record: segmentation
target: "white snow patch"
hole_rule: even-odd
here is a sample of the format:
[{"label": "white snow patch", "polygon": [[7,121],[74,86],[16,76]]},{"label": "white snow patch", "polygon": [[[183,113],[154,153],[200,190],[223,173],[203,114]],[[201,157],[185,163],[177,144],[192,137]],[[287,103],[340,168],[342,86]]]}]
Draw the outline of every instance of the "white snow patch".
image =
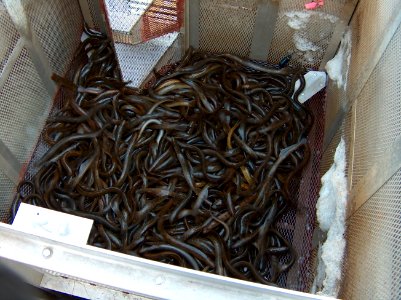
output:
[{"label": "white snow patch", "polygon": [[334,23],[338,21],[338,17],[333,15],[321,12],[311,11],[290,11],[285,13],[282,15],[288,17],[288,23],[287,21],[288,26],[296,30],[298,30],[306,28],[312,16],[320,19],[327,20],[332,23]]},{"label": "white snow patch", "polygon": [[347,29],[347,31],[342,38],[340,47],[337,53],[334,58],[327,62],[325,68],[330,78],[331,79],[336,82],[338,88],[342,88],[346,89],[346,85],[348,77],[348,72],[350,63],[351,53],[351,31]]},{"label": "white snow patch", "polygon": [[296,32],[293,37],[296,48],[301,51],[317,51],[321,49],[321,48],[309,40],[302,34],[298,32]]},{"label": "white snow patch", "polygon": [[286,12],[284,15],[288,17],[289,19],[287,24],[292,28],[296,30],[298,30],[306,27],[306,25],[309,21],[311,15],[309,12],[299,11],[289,11],[291,12]]},{"label": "white snow patch", "polygon": [[[345,143],[342,138],[336,150],[333,164],[329,170],[322,178],[322,187],[320,191],[320,196],[317,203],[317,217],[321,230],[327,232],[327,238],[321,248],[321,260],[319,261],[318,272],[324,272],[323,279],[323,286],[318,294],[336,297],[338,293],[341,274],[341,270],[345,246],[345,240],[344,236],[348,189],[345,173],[346,156],[345,149]],[[317,277],[322,275],[318,273]]]}]

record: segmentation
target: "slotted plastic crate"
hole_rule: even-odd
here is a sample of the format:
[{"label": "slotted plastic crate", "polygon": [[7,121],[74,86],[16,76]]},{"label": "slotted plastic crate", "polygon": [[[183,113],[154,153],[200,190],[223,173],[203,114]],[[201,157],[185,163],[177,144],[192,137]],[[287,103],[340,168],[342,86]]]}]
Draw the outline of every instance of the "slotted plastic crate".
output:
[{"label": "slotted plastic crate", "polygon": [[[310,292],[319,292],[322,282],[317,282],[318,243],[324,243],[324,238],[319,238],[315,216],[321,176],[331,167],[335,150],[342,136],[346,143],[346,172],[349,188],[346,227],[346,248],[341,281],[338,285],[339,297],[346,299],[399,299],[401,295],[401,65],[401,0],[378,1],[326,0],[322,6],[310,11],[304,9],[305,0],[174,0],[164,1],[104,0],[0,0],[0,222],[0,257],[6,259],[30,280],[43,286],[69,293],[93,298],[102,295],[117,297],[183,298],[262,299],[311,299],[323,297]],[[314,96],[307,104],[315,116],[315,124],[308,138],[312,151],[311,159],[299,179],[299,187],[296,193],[298,208],[291,210],[277,222],[276,227],[291,242],[299,256],[289,272],[279,278],[280,289],[163,264],[89,246],[75,246],[20,232],[7,223],[16,186],[22,178],[34,174],[33,163],[46,152],[47,147],[40,139],[40,134],[50,113],[58,109],[64,98],[50,78],[51,74],[65,75],[74,64],[73,55],[80,42],[84,23],[113,37],[123,79],[131,81],[131,86],[143,86],[151,77],[152,70],[178,62],[188,45],[206,51],[234,54],[259,61],[276,64],[285,56],[292,54],[291,64],[322,71],[326,63],[336,54],[344,32],[351,32],[351,60],[342,73],[346,79],[346,89],[329,80],[327,88]],[[80,289],[71,289],[76,284]]]}]

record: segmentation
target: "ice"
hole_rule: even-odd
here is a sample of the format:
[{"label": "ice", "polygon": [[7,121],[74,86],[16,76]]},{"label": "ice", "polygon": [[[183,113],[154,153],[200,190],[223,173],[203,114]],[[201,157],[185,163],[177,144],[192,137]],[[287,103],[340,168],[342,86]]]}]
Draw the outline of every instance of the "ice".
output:
[{"label": "ice", "polygon": [[[322,186],[317,204],[317,219],[321,230],[327,233],[327,238],[323,245],[319,248],[320,259],[314,285],[316,290],[321,290],[316,293],[328,296],[337,297],[341,275],[341,270],[345,246],[345,239],[344,235],[348,192],[347,181],[345,173],[346,156],[345,149],[345,143],[342,138],[336,150],[333,164],[322,178]],[[315,285],[319,285],[318,281],[323,281],[320,287]]]},{"label": "ice", "polygon": [[330,78],[331,79],[336,82],[338,88],[346,88],[346,86],[348,75],[348,71],[350,63],[351,53],[351,32],[349,29],[344,35],[341,41],[340,47],[337,53],[334,58],[327,62],[325,68]]}]

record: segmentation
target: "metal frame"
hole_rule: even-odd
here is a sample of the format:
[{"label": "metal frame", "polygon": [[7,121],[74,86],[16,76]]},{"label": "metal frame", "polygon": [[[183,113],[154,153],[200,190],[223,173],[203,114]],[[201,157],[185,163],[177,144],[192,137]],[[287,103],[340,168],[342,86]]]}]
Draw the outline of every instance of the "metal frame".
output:
[{"label": "metal frame", "polygon": [[331,299],[326,297],[303,293],[239,280],[207,273],[169,265],[89,246],[76,246],[14,230],[11,225],[0,223],[0,256],[5,258],[31,267],[35,269],[39,268],[44,273],[49,272],[54,275],[60,275],[81,281],[147,297],[169,299],[205,299],[209,297],[221,299],[308,299]]}]

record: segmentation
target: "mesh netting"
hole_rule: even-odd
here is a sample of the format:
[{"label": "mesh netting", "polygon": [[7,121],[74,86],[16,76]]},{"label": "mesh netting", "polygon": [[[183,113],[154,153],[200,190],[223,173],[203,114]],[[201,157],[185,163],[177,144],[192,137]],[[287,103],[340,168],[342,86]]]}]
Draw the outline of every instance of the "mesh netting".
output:
[{"label": "mesh netting", "polygon": [[334,28],[340,17],[344,6],[347,0],[333,1],[325,1],[324,5],[315,11],[305,11],[304,8],[305,1],[283,0],[279,2],[279,10],[272,41],[272,46],[268,55],[268,60],[272,62],[277,62],[288,54],[292,54],[292,58],[293,64],[308,67],[318,67],[323,57],[331,38]]},{"label": "mesh netting", "polygon": [[18,40],[19,36],[14,26],[11,22],[11,20],[4,6],[0,0],[0,34],[1,38],[0,49],[0,74],[1,74],[6,63]]},{"label": "mesh netting", "polygon": [[[38,5],[35,0],[35,5],[31,5],[27,6],[27,14],[29,21],[32,25],[32,29],[37,36],[44,51],[50,63],[52,71],[60,75],[65,74],[70,63],[74,52],[78,46],[83,27],[83,21],[81,15],[79,3],[75,1],[65,0],[60,0],[56,2],[52,1],[41,1],[41,5]],[[48,30],[51,26],[53,30]],[[69,27],[69,30],[64,29]]]},{"label": "mesh netting", "polygon": [[119,43],[136,44],[160,37],[166,34],[179,31],[183,24],[184,12],[184,0],[105,0],[108,18],[110,24],[114,40]]},{"label": "mesh netting", "polygon": [[184,10],[184,0],[155,0],[151,5],[145,12],[142,20],[143,24],[142,26],[141,37],[142,41],[146,41],[150,39],[158,37],[171,32],[179,31],[183,24]]},{"label": "mesh netting", "polygon": [[[356,107],[355,132],[355,142],[352,181],[352,186],[355,186],[373,164],[384,152],[401,134],[400,130],[401,124],[401,86],[400,84],[401,72],[399,61],[399,49],[401,49],[401,28],[399,28],[387,48],[368,80],[365,86],[357,100]],[[380,80],[385,77],[387,80]]]},{"label": "mesh netting", "polygon": [[349,220],[347,236],[347,250],[346,271],[344,275],[340,296],[345,299],[400,299],[401,293],[401,283],[400,279],[401,275],[401,245],[400,241],[401,233],[401,170],[400,170],[390,178]]},{"label": "mesh netting", "polygon": [[[3,69],[7,68],[7,74],[2,73],[2,82],[0,86],[0,138],[22,164],[28,161],[42,129],[52,102],[52,97],[48,94],[27,50],[23,47],[19,48],[16,47],[19,36],[7,12],[0,2],[0,34],[2,41],[0,49],[7,46],[7,50],[1,53],[0,61]],[[23,4],[32,30],[37,36],[46,57],[50,63],[52,71],[63,74],[67,70],[72,59],[73,53],[78,45],[82,27],[82,16],[77,2],[61,1],[56,4],[48,1],[24,1]],[[14,190],[14,184],[1,172],[0,177],[0,221],[6,222],[12,200],[12,194]],[[12,53],[14,60],[8,60]]]}]

